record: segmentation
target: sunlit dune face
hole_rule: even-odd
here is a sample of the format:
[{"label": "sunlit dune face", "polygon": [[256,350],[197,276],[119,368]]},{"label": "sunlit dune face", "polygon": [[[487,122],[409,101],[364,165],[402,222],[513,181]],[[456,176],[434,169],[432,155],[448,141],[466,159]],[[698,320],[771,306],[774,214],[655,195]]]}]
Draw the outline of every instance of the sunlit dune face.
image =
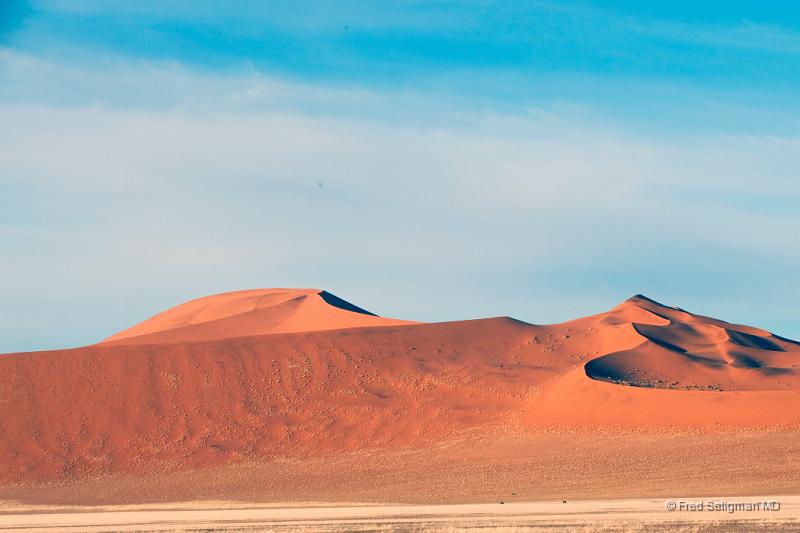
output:
[{"label": "sunlit dune face", "polygon": [[795,371],[800,345],[758,330],[703,317],[637,296],[605,313],[554,325],[532,325],[508,317],[424,324],[380,317],[322,290],[262,289],[211,296],[179,305],[95,345],[72,350],[9,354],[0,360],[0,405],[9,407],[0,410],[0,478],[15,483],[62,480],[98,475],[203,468],[282,458],[310,458],[370,450],[403,449],[408,446],[430,446],[464,432],[539,432],[546,428],[642,431],[799,425],[800,385]]},{"label": "sunlit dune face", "polygon": [[247,336],[360,327],[371,327],[406,324],[412,322],[380,317],[347,302],[326,291],[315,289],[259,289],[227,293],[201,298],[184,303],[152,317],[137,325],[109,337],[104,342],[148,343],[157,342],[176,342],[217,339]]}]

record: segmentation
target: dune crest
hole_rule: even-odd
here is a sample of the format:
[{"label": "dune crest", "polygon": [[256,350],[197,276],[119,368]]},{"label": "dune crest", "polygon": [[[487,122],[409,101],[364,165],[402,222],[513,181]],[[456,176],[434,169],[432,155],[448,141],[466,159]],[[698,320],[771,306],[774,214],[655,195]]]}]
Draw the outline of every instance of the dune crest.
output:
[{"label": "dune crest", "polygon": [[185,302],[105,339],[102,343],[120,342],[141,343],[183,342],[248,336],[351,328],[409,324],[413,322],[380,317],[356,306],[326,291],[317,289],[255,289],[218,294]]},{"label": "dune crest", "polygon": [[[729,390],[800,390],[800,346],[793,341],[779,337],[761,329],[729,323],[660,304],[639,294],[609,313],[609,319],[619,314],[631,319],[632,326],[643,342],[634,348],[615,352],[592,360],[585,365],[586,375],[593,379],[631,386],[668,389],[690,389],[716,391]],[[649,320],[652,315],[661,320]]]}]

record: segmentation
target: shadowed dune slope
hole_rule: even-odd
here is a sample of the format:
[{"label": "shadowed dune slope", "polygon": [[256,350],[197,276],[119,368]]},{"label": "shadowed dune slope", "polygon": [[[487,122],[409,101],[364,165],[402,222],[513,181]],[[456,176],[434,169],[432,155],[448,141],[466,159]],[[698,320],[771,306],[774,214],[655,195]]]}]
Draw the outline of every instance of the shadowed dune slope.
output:
[{"label": "shadowed dune slope", "polygon": [[433,444],[464,431],[538,431],[545,427],[666,428],[797,426],[800,418],[800,384],[796,379],[800,345],[762,331],[691,314],[638,296],[605,313],[554,325],[536,326],[505,317],[424,325],[377,317],[321,291],[281,289],[236,292],[187,302],[95,345],[76,349],[2,355],[0,361],[0,480],[3,484],[82,479],[105,474],[163,472],[282,458],[308,458],[349,451]]},{"label": "shadowed dune slope", "polygon": [[680,309],[664,306],[639,295],[631,299],[615,311],[629,314],[632,307],[663,319],[660,323],[632,320],[632,326],[644,342],[634,348],[610,354],[593,360],[586,365],[586,374],[594,379],[642,387],[678,389],[735,390],[800,390],[800,344],[762,330],[692,314]]}]

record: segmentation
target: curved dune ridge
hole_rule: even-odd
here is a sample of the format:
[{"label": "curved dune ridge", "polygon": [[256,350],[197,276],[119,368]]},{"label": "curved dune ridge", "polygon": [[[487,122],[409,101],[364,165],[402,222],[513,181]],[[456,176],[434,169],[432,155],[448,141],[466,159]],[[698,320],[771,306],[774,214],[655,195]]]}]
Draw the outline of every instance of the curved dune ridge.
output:
[{"label": "curved dune ridge", "polygon": [[607,312],[555,325],[535,325],[504,317],[439,323],[417,323],[379,317],[321,290],[261,289],[210,296],[182,304],[94,345],[75,349],[2,355],[0,363],[0,484],[73,480],[113,474],[178,471],[282,458],[319,457],[351,451],[430,445],[468,430],[490,434],[550,427],[573,428],[598,427],[650,431],[655,428],[800,427],[800,344],[759,330],[697,315],[636,296]]},{"label": "curved dune ridge", "polygon": [[380,317],[356,306],[326,291],[317,289],[255,289],[218,294],[189,301],[158,314],[132,327],[112,335],[102,342],[148,343],[194,341],[282,333],[409,324],[413,322]]},{"label": "curved dune ridge", "polygon": [[611,316],[625,314],[631,318],[631,326],[644,342],[633,348],[613,353],[594,359],[585,365],[586,374],[593,379],[641,387],[677,389],[730,390],[800,390],[800,344],[759,329],[692,314],[681,309],[665,306],[638,294],[611,312]]}]

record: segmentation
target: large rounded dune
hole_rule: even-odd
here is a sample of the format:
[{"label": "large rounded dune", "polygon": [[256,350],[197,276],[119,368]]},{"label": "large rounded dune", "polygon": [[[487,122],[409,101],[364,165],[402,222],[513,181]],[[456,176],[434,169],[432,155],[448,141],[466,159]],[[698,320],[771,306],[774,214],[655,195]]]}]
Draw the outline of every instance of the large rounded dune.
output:
[{"label": "large rounded dune", "polygon": [[193,341],[246,336],[349,328],[407,324],[412,322],[380,317],[348,302],[327,291],[315,289],[257,289],[231,292],[199,298],[176,306],[127,329],[108,337],[104,342],[144,343]]}]

